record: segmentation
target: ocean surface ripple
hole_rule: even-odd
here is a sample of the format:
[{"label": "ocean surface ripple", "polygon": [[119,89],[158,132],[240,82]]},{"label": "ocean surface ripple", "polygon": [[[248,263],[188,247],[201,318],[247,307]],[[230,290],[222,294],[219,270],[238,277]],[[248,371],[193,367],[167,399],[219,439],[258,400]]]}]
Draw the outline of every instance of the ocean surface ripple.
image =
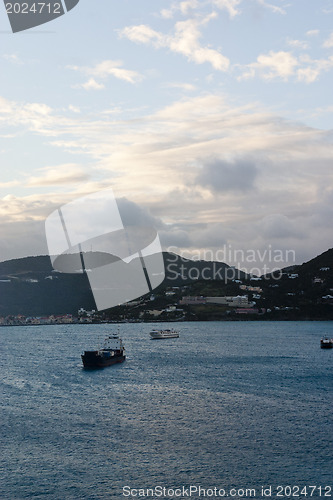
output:
[{"label": "ocean surface ripple", "polygon": [[171,324],[180,330],[180,339],[151,340],[148,335],[150,328],[168,325],[126,324],[118,326],[127,351],[127,362],[100,370],[83,370],[80,356],[83,349],[96,349],[109,332],[117,333],[117,325],[69,325],[1,328],[1,361],[0,389],[1,425],[0,445],[1,499],[8,500],[32,498],[53,500],[104,499],[122,499],[124,485],[134,488],[153,488],[158,485],[172,488],[195,485],[205,488],[256,488],[258,492],[263,485],[332,485],[332,397],[333,350],[320,350],[319,341],[323,334],[333,335],[333,322],[214,322]]}]

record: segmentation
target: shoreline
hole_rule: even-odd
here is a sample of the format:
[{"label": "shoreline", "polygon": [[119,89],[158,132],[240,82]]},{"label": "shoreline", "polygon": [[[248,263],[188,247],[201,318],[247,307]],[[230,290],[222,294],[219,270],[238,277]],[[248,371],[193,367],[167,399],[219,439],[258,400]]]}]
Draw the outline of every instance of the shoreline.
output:
[{"label": "shoreline", "polygon": [[0,327],[30,327],[53,326],[72,326],[76,325],[85,326],[98,325],[96,324],[111,325],[134,324],[148,324],[171,323],[191,323],[230,322],[266,322],[270,323],[275,322],[333,322],[333,319],[323,318],[301,318],[277,318],[273,319],[253,318],[217,319],[183,320],[169,321],[165,320],[155,321],[114,321],[86,322],[42,323],[32,323],[0,324]]}]

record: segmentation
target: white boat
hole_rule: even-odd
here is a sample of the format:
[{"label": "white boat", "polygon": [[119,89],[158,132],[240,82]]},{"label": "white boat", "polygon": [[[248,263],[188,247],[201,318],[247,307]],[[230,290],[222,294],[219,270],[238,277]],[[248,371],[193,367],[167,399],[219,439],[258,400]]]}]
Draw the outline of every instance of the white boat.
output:
[{"label": "white boat", "polygon": [[151,338],[154,339],[159,339],[178,338],[179,336],[179,332],[173,329],[167,329],[163,330],[152,330],[150,333]]}]

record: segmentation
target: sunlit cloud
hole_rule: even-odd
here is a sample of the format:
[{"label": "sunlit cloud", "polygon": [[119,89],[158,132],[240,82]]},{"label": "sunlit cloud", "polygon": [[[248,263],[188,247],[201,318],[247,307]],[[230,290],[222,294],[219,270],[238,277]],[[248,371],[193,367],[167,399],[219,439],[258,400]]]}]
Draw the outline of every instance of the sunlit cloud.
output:
[{"label": "sunlit cloud", "polygon": [[287,82],[294,77],[294,80],[307,83],[312,83],[317,80],[323,72],[330,71],[333,67],[333,56],[323,59],[313,59],[307,54],[303,54],[298,57],[294,56],[291,52],[282,51],[278,52],[271,51],[267,54],[263,54],[259,55],[256,62],[246,65],[243,69],[242,75],[237,79],[242,80],[251,79],[257,77],[267,81],[278,79],[284,82]]},{"label": "sunlit cloud", "polygon": [[286,81],[293,75],[295,74],[295,69],[299,64],[298,60],[289,52],[283,51],[275,52],[271,51],[267,54],[262,54],[257,57],[257,61],[248,65],[241,78],[246,79],[253,78],[257,75],[266,80],[271,80],[277,78]]},{"label": "sunlit cloud", "polygon": [[80,66],[68,66],[69,69],[82,73],[90,77],[88,81],[82,84],[75,85],[76,88],[83,88],[86,90],[100,90],[105,88],[105,85],[99,82],[98,80],[106,80],[110,76],[128,83],[134,84],[139,82],[144,78],[139,72],[123,68],[123,64],[122,61],[105,60],[92,67]]},{"label": "sunlit cloud", "polygon": [[188,83],[174,82],[170,82],[163,85],[163,86],[167,88],[173,88],[182,90],[187,91],[191,91],[191,92],[196,90],[196,86],[192,84]]},{"label": "sunlit cloud", "polygon": [[[57,206],[83,194],[96,191],[111,185],[118,197],[125,197],[152,213],[161,228],[164,243],[183,245],[191,251],[227,241],[239,247],[261,246],[269,236],[275,244],[287,244],[299,249],[306,247],[308,253],[313,252],[324,221],[326,226],[321,245],[333,236],[328,228],[333,205],[331,160],[333,152],[331,137],[327,132],[289,121],[259,109],[257,103],[237,108],[219,94],[205,94],[175,101],[151,113],[143,113],[134,120],[114,115],[111,122],[100,113],[95,116],[73,113],[70,118],[40,104],[4,102],[6,109],[16,110],[16,125],[22,133],[32,131],[60,150],[74,155],[79,151],[93,167],[88,170],[76,162],[46,167],[32,172],[25,180],[28,189],[39,188],[42,193],[25,196],[6,195],[0,201],[0,223],[12,221],[18,229],[43,219]],[[11,115],[0,114],[6,124],[12,119]],[[33,121],[40,117],[37,129]],[[7,192],[16,187],[7,185]],[[292,227],[299,229],[292,235]]]},{"label": "sunlit cloud", "polygon": [[210,63],[214,69],[221,71],[227,71],[230,63],[229,59],[217,50],[202,46],[199,41],[202,35],[199,27],[210,21],[211,15],[199,21],[196,19],[189,19],[185,21],[180,21],[175,24],[173,35],[166,35],[154,30],[146,25],[139,25],[126,27],[120,33],[120,35],[127,38],[133,42],[153,45],[156,49],[167,48],[173,52],[184,55],[188,60],[199,64]]},{"label": "sunlit cloud", "polygon": [[31,187],[44,186],[50,186],[63,185],[68,186],[72,184],[81,183],[89,179],[90,175],[81,167],[75,164],[70,163],[68,164],[58,165],[55,167],[46,167],[39,169],[40,175],[32,176],[27,179],[27,186]]},{"label": "sunlit cloud", "polygon": [[89,80],[83,83],[74,85],[71,87],[76,88],[82,88],[85,90],[101,90],[105,89],[105,85],[97,82],[94,78],[89,78]]}]

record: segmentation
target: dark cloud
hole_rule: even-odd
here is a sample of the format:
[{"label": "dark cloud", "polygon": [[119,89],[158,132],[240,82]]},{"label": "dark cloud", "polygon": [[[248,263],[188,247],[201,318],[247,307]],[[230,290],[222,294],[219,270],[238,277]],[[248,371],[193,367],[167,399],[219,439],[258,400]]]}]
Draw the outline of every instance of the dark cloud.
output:
[{"label": "dark cloud", "polygon": [[272,214],[264,218],[257,224],[258,228],[258,234],[259,234],[266,239],[276,239],[293,238],[296,240],[305,238],[306,234],[297,221],[289,219],[288,217],[282,214]]},{"label": "dark cloud", "polygon": [[152,226],[158,229],[161,225],[161,220],[151,215],[148,210],[124,197],[117,199],[117,203],[118,207],[121,217],[124,226]]},{"label": "dark cloud", "polygon": [[238,159],[232,162],[217,158],[204,165],[196,179],[196,183],[209,188],[214,191],[224,192],[231,191],[241,191],[243,192],[253,190],[255,186],[255,181],[258,175],[258,169],[253,160],[245,158]]}]

